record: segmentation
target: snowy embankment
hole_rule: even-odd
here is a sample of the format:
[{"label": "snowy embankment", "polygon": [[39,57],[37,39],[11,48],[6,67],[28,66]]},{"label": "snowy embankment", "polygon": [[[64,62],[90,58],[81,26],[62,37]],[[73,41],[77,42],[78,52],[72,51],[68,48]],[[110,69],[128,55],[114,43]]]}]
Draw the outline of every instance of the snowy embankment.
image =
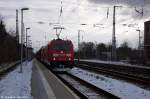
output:
[{"label": "snowy embankment", "polygon": [[31,83],[32,67],[32,62],[28,62],[27,65],[24,61],[23,66],[23,72],[21,73],[19,73],[20,69],[20,65],[18,66],[17,67],[17,68],[9,73],[5,76],[0,79],[0,99],[32,99],[31,92]]},{"label": "snowy embankment", "polygon": [[80,78],[93,84],[96,86],[105,90],[112,93],[113,94],[122,98],[123,99],[150,99],[150,91],[139,87],[133,84],[120,80],[118,80],[107,77],[106,76],[94,73],[78,68],[73,68],[70,72],[78,77],[80,77]]}]

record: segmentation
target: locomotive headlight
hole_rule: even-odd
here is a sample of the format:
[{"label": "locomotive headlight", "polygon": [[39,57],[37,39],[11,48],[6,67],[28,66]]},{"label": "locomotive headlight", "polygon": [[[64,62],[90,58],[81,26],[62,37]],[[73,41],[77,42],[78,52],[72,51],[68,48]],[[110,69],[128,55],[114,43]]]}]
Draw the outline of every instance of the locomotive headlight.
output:
[{"label": "locomotive headlight", "polygon": [[53,59],[54,60],[56,60],[55,56]]},{"label": "locomotive headlight", "polygon": [[71,57],[71,54],[66,54],[67,57]]},{"label": "locomotive headlight", "polygon": [[71,58],[68,58],[68,60],[71,60]]}]

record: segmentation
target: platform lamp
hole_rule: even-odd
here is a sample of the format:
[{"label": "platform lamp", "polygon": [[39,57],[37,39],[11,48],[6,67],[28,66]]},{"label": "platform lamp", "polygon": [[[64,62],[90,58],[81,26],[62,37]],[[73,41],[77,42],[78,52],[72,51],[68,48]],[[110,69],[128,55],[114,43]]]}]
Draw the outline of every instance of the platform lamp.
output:
[{"label": "platform lamp", "polygon": [[23,24],[23,13],[25,10],[29,10],[29,8],[22,8],[21,11],[21,62],[20,69],[20,73],[22,73],[22,69],[23,57],[23,40],[24,36],[23,38],[24,34],[23,36],[23,29],[24,31],[23,27],[24,29]]}]

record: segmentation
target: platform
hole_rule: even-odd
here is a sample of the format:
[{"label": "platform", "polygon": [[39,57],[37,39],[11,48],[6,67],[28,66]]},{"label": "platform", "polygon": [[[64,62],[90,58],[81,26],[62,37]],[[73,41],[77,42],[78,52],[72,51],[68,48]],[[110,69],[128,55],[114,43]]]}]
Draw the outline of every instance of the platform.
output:
[{"label": "platform", "polygon": [[32,77],[31,82],[32,96],[36,99],[80,99],[74,92],[69,89],[71,88],[69,88],[61,81],[51,72],[47,68],[42,65],[44,64],[42,64],[35,59],[33,60],[33,64]]}]

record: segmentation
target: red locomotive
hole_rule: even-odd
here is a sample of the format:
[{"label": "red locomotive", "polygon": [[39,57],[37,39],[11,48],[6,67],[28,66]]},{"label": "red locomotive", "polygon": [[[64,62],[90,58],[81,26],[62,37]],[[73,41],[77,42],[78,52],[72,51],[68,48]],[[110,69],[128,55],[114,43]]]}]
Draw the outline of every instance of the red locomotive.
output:
[{"label": "red locomotive", "polygon": [[[61,27],[55,27],[54,30],[55,28],[57,32],[56,33],[57,39],[55,39],[48,43],[47,46],[41,48],[37,53],[37,55],[36,53],[38,59],[45,63],[47,63],[51,66],[49,67],[58,68],[65,68],[67,67],[72,68],[74,64],[74,50],[72,42],[69,40],[63,40],[59,38],[59,36],[61,32],[62,29],[65,29]],[[58,29],[60,29],[60,31],[58,34]]]},{"label": "red locomotive", "polygon": [[56,68],[60,68],[64,67],[65,68],[67,67],[72,68],[72,67],[74,63],[74,54],[73,45],[71,41],[69,40],[56,39],[52,40],[50,43],[49,42],[47,46],[41,48],[41,49],[38,53],[38,58],[40,58],[40,60],[46,63],[50,64],[51,67]]}]

